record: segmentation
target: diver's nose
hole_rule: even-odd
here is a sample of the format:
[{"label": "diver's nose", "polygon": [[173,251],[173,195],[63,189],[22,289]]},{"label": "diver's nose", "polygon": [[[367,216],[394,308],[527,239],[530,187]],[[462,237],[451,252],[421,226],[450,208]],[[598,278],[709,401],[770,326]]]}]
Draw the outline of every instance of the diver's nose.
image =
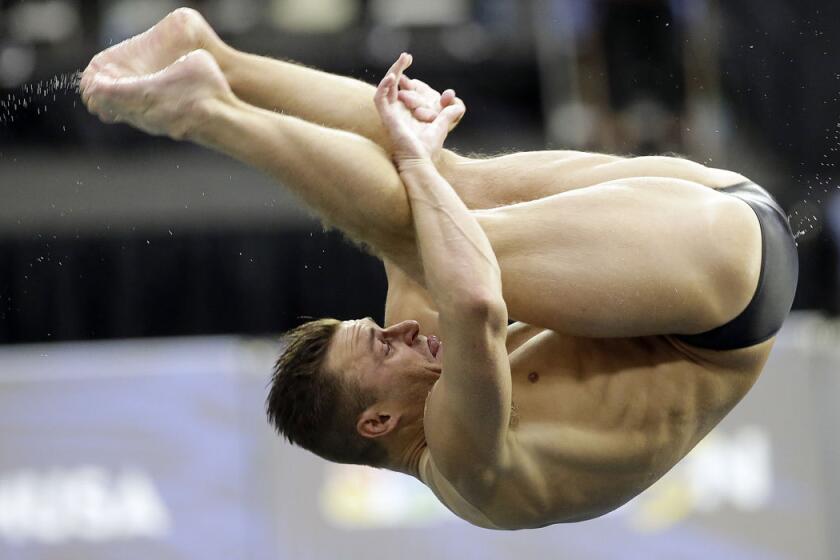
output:
[{"label": "diver's nose", "polygon": [[398,325],[400,334],[404,336],[407,344],[411,345],[414,341],[419,333],[419,323],[414,320],[407,320],[402,322]]}]

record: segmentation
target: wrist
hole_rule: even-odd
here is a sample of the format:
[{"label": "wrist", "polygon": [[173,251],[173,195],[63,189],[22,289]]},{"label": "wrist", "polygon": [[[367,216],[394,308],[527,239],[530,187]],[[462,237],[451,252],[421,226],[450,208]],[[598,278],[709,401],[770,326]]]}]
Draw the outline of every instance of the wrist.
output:
[{"label": "wrist", "polygon": [[403,157],[395,158],[395,165],[399,173],[411,173],[420,170],[431,168],[435,168],[435,163],[431,157],[423,156],[407,156]]},{"label": "wrist", "polygon": [[393,160],[398,171],[402,171],[403,168],[408,169],[413,167],[431,165],[443,174],[443,171],[452,165],[452,159],[453,153],[444,149],[440,149],[434,154],[427,156],[416,156],[418,155],[404,156],[394,155]]}]

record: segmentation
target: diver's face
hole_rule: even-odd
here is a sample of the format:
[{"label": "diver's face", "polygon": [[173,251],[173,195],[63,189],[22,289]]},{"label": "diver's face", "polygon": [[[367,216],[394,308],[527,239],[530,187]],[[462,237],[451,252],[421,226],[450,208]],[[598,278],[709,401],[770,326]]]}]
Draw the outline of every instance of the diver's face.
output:
[{"label": "diver's face", "polygon": [[416,321],[406,320],[383,330],[370,317],[358,320],[342,322],[333,340],[329,361],[335,369],[355,378],[363,391],[372,391],[380,400],[398,402],[424,402],[428,392],[440,376],[442,369],[442,347],[433,340],[431,346],[429,337],[419,334],[419,325]]}]

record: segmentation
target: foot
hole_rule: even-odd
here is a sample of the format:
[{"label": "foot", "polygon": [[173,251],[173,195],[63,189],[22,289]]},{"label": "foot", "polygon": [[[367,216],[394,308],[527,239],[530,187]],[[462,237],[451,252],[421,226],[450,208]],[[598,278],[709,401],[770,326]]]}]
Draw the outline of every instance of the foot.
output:
[{"label": "foot", "polygon": [[146,67],[140,70],[128,70],[132,65],[132,61],[117,60],[93,76],[85,88],[84,100],[90,112],[97,115],[104,123],[124,122],[149,134],[168,136],[176,140],[190,139],[195,127],[200,124],[208,107],[216,102],[233,103],[235,98],[228,83],[213,56],[205,50],[199,49],[188,53],[162,69],[151,73],[144,73]]},{"label": "foot", "polygon": [[198,49],[204,49],[213,52],[222,42],[203,17],[195,10],[188,8],[179,8],[169,14],[147,31],[111,47],[96,55],[82,74],[81,85],[83,100],[87,103],[86,92],[94,77],[103,71],[112,76],[139,76],[151,74],[167,67],[186,54]]}]

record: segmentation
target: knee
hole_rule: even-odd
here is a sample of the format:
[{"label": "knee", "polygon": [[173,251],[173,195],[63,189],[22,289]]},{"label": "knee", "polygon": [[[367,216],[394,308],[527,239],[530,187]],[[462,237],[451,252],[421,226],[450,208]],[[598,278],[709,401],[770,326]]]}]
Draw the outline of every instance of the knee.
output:
[{"label": "knee", "polygon": [[445,179],[446,178],[450,183],[455,176],[459,165],[471,161],[471,159],[460,155],[450,150],[442,149],[436,159],[435,164],[437,169]]},{"label": "knee", "polygon": [[442,150],[435,162],[436,168],[452,187],[467,207],[472,210],[477,209],[491,208],[500,205],[489,200],[487,185],[479,177],[481,168],[469,165],[480,161],[476,159],[462,156],[450,150]]}]

